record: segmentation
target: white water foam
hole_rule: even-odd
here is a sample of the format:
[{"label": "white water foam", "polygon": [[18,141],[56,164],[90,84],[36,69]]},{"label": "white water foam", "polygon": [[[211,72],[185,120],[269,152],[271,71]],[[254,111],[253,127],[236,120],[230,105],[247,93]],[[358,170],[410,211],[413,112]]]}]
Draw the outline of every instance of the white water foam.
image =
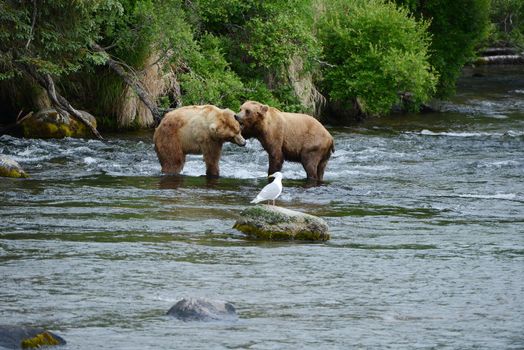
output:
[{"label": "white water foam", "polygon": [[83,160],[84,163],[88,165],[92,164],[97,163],[97,160],[95,158],[91,157],[85,157]]},{"label": "white water foam", "polygon": [[507,168],[505,167],[511,168],[515,168],[521,165],[521,163],[517,161],[513,160],[502,160],[504,161],[487,162],[483,162],[477,165],[478,168]]},{"label": "white water foam", "polygon": [[475,132],[435,132],[425,129],[424,129],[418,134],[429,136],[441,136],[462,137],[470,137],[487,136],[491,136],[491,135],[487,133]]},{"label": "white water foam", "polygon": [[497,193],[492,195],[472,194],[459,194],[458,197],[465,198],[469,198],[488,199],[494,199],[513,200],[518,199],[517,194],[513,193]]},{"label": "white water foam", "polygon": [[504,136],[517,137],[524,136],[524,131],[519,131],[509,130],[503,134]]},{"label": "white water foam", "polygon": [[524,131],[519,131],[509,130],[503,133],[476,132],[455,132],[451,131],[447,132],[434,132],[427,129],[424,129],[419,132],[406,132],[406,134],[415,134],[427,136],[438,136],[461,137],[503,137],[501,136],[517,137],[524,136]]}]

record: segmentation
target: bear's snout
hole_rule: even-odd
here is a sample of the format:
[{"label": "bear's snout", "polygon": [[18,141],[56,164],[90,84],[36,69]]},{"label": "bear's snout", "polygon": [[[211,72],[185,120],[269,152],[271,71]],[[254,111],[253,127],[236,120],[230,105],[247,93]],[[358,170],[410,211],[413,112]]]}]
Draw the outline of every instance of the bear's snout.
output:
[{"label": "bear's snout", "polygon": [[240,124],[242,121],[242,117],[241,119],[240,115],[236,114],[234,116],[235,120],[237,120]]},{"label": "bear's snout", "polygon": [[245,146],[246,144],[246,140],[241,136],[243,135],[237,134],[233,139],[234,143],[240,146]]}]

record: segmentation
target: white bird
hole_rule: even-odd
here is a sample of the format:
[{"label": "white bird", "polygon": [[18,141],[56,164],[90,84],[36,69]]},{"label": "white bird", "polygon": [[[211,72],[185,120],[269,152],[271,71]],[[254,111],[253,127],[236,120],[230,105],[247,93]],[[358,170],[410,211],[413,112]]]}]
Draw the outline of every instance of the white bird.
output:
[{"label": "white bird", "polygon": [[275,199],[281,194],[282,190],[282,172],[275,172],[267,177],[275,177],[274,181],[265,186],[255,198],[249,203],[258,203],[262,201],[268,200],[268,201],[272,200],[275,206]]}]

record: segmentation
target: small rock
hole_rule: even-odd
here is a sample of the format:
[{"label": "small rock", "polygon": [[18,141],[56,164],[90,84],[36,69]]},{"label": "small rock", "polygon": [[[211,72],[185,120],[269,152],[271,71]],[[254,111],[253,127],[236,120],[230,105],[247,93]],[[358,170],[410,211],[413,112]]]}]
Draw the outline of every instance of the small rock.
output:
[{"label": "small rock", "polygon": [[65,345],[66,341],[58,335],[44,329],[40,328],[22,326],[0,325],[0,348],[15,349],[28,349],[46,347],[58,345]]},{"label": "small rock", "polygon": [[237,317],[235,307],[230,303],[223,301],[219,301],[202,298],[184,298],[176,303],[173,307],[170,308],[167,314],[183,321],[202,321],[225,320],[235,320]]},{"label": "small rock", "polygon": [[[91,130],[84,125],[84,124],[70,116],[63,117],[54,109],[46,109],[40,111],[23,121],[21,124],[23,131],[24,137],[29,138],[62,138],[66,137],[87,138],[92,136]],[[85,119],[87,119],[96,129],[96,119],[90,114],[84,111],[79,111]]]},{"label": "small rock", "polygon": [[0,177],[6,177],[23,178],[28,177],[26,173],[21,167],[18,162],[4,155],[0,155]]},{"label": "small rock", "polygon": [[253,238],[265,240],[297,240],[320,241],[329,240],[330,236],[328,230],[328,225],[324,220],[315,216],[284,208],[270,205],[259,205],[247,208],[240,213],[241,217],[235,223],[233,227]]}]

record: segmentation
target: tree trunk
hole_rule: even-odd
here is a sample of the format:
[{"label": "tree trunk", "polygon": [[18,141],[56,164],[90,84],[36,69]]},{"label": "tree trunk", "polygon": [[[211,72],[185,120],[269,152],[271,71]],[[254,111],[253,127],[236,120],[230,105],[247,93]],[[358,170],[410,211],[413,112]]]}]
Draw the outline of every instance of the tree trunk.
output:
[{"label": "tree trunk", "polygon": [[109,55],[102,47],[95,43],[91,45],[91,46],[94,51],[106,53],[107,57],[107,65],[130,86],[144,104],[151,112],[154,120],[157,126],[159,124],[163,114],[156,104],[149,96],[149,94],[142,85],[139,79],[135,76],[125,71],[121,64],[115,60],[109,57]]}]

